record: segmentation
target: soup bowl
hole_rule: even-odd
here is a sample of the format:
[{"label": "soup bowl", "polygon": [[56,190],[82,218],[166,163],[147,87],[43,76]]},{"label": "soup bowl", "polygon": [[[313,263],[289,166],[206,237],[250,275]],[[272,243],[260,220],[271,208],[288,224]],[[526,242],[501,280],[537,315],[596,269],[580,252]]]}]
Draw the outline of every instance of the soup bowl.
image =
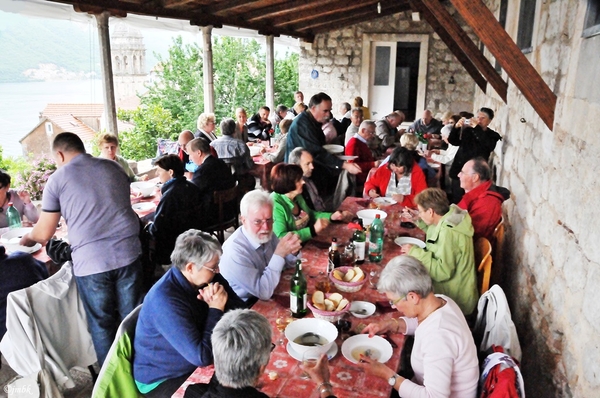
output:
[{"label": "soup bowl", "polygon": [[[315,347],[311,343],[319,340],[324,343],[320,345],[323,353],[327,352],[335,342],[338,335],[338,331],[332,323],[324,320],[313,318],[304,318],[292,322],[285,328],[285,335],[291,346],[297,353],[301,355],[306,351]],[[301,344],[297,343],[298,339],[303,340],[309,344]]]}]

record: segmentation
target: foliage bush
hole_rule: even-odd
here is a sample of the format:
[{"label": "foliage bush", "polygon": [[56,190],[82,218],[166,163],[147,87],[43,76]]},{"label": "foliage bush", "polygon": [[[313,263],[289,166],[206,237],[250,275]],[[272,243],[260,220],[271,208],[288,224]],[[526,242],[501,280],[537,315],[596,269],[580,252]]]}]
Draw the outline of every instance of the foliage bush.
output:
[{"label": "foliage bush", "polygon": [[16,177],[14,185],[17,190],[23,190],[29,193],[32,200],[41,200],[44,187],[49,177],[57,168],[55,161],[49,157],[44,156],[31,161],[31,167],[19,172]]}]

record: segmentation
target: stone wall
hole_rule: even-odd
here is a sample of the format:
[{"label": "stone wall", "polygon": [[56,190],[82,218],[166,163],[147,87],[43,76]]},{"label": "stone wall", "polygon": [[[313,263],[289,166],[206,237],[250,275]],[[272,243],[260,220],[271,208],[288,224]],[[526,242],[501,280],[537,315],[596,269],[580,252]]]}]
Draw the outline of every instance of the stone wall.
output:
[{"label": "stone wall", "polygon": [[[490,127],[504,135],[503,143],[495,149],[499,159],[499,184],[512,190],[513,200],[505,201],[505,217],[508,225],[505,251],[507,262],[504,287],[508,295],[523,350],[522,368],[528,396],[555,397],[593,397],[600,385],[600,307],[596,295],[600,290],[600,247],[596,227],[600,222],[600,189],[596,172],[600,167],[600,136],[597,132],[600,116],[600,36],[585,38],[581,36],[587,1],[550,0],[538,3],[532,53],[526,55],[558,98],[553,129],[547,128],[513,83],[509,81],[508,104],[504,104],[495,94],[475,93],[475,106],[489,106],[498,112]],[[519,7],[515,7],[508,14],[507,31],[515,39]],[[500,0],[491,0],[489,6],[494,12],[499,7]]]},{"label": "stone wall", "polygon": [[[343,102],[352,103],[352,99],[357,96],[363,97],[367,106],[368,94],[361,91],[363,34],[390,34],[394,33],[413,34],[426,34],[430,35],[429,46],[425,106],[435,114],[451,110],[455,112],[472,109],[473,92],[476,88],[473,80],[443,42],[425,21],[413,21],[410,12],[402,12],[370,22],[363,23],[317,35],[312,46],[302,44],[299,63],[299,89],[304,92],[306,103],[315,94],[321,91],[328,93],[333,98],[333,110],[336,117],[339,105]],[[319,71],[319,76],[316,80],[311,78],[312,69]],[[447,84],[451,76],[454,76],[455,84]],[[464,28],[470,33],[470,29]]]}]

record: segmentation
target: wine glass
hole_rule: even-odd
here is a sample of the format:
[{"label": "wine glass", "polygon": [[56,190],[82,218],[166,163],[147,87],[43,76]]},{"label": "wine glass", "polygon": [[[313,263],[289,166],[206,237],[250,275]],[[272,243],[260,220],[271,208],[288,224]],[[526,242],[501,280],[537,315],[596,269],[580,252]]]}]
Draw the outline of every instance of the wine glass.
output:
[{"label": "wine glass", "polygon": [[342,341],[343,341],[348,337],[347,335],[350,330],[352,326],[352,324],[347,313],[344,313],[335,323],[335,325],[338,330],[339,335]]},{"label": "wine glass", "polygon": [[380,272],[374,270],[369,272],[369,284],[371,289],[377,289],[377,284],[379,280],[380,276]]},{"label": "wine glass", "polygon": [[[304,352],[302,356],[302,363],[305,368],[314,368],[316,365],[323,351],[315,348],[313,349],[309,349]],[[300,376],[300,378],[307,380],[311,378],[304,370]]]},{"label": "wine glass", "polygon": [[277,312],[276,321],[276,326],[280,333],[280,336],[276,343],[279,345],[283,345],[284,341],[284,332],[288,324],[292,322],[294,319],[292,316],[290,309],[282,309]]}]

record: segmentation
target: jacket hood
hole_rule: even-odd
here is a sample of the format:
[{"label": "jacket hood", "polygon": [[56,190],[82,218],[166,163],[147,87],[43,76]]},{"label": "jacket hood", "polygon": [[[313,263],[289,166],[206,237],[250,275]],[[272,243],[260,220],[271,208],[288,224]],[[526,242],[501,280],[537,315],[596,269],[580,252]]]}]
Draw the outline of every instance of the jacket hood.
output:
[{"label": "jacket hood", "polygon": [[462,210],[456,204],[452,204],[447,214],[443,216],[440,222],[440,227],[445,228],[451,228],[457,232],[471,237],[474,235],[474,230],[472,225],[471,218],[466,210]]},{"label": "jacket hood", "polygon": [[503,202],[510,198],[510,192],[507,188],[495,185],[496,184],[491,184],[490,188],[487,190],[487,194],[496,196]]}]

